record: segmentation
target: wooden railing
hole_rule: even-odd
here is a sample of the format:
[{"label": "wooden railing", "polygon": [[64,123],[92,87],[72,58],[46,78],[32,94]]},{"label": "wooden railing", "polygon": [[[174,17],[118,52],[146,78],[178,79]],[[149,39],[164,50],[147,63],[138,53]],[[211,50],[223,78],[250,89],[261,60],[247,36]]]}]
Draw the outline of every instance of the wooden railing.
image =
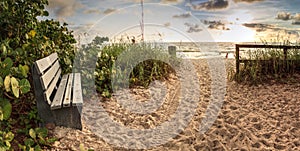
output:
[{"label": "wooden railing", "polygon": [[287,54],[289,49],[300,49],[300,46],[294,46],[278,45],[263,45],[247,44],[236,44],[236,73],[239,73],[240,63],[246,60],[239,59],[241,58],[240,57],[240,48],[272,48],[281,49],[283,50],[284,60],[285,62],[287,59]]}]

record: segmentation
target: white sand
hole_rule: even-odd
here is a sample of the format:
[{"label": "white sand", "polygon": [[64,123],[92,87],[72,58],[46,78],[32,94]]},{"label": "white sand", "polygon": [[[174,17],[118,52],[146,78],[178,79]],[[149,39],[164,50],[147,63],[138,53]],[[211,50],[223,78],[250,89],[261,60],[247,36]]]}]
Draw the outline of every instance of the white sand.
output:
[{"label": "white sand", "polygon": [[[209,69],[205,61],[201,60],[194,60],[193,62],[196,68],[198,75],[200,87],[200,96],[198,105],[194,115],[184,131],[164,144],[150,149],[151,150],[223,150],[300,150],[300,86],[299,79],[297,83],[285,84],[265,84],[257,86],[242,85],[227,81],[227,91],[223,105],[215,122],[205,134],[199,133],[199,127],[203,118],[210,101],[211,89],[211,78],[209,73]],[[128,112],[119,105],[115,99],[113,99],[97,104],[103,106],[111,118],[124,126],[134,129],[147,129],[154,128],[166,121],[174,114],[179,104],[180,92],[178,94],[179,84],[175,77],[170,80],[163,83],[167,90],[162,106],[154,113],[143,115]],[[86,123],[92,123],[88,121],[84,121],[85,128],[81,131],[67,128],[56,127],[53,133],[60,139],[53,146],[52,150],[79,150],[80,143],[86,149],[91,148],[95,150],[127,150],[106,142],[95,134]],[[144,101],[150,98],[150,94],[148,90],[136,88],[131,91],[133,97],[135,97],[139,100]],[[92,115],[88,120],[94,120],[96,125],[97,119],[92,119]],[[153,95],[159,95],[163,93],[158,92]],[[218,114],[214,112],[210,114]]]}]

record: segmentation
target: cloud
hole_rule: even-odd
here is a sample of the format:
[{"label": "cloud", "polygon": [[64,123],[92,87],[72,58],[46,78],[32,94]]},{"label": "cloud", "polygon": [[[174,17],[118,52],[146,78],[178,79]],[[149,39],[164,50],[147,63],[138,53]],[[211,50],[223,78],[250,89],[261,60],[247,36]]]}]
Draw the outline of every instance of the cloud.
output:
[{"label": "cloud", "polygon": [[103,13],[105,14],[109,14],[117,10],[115,9],[110,8],[106,9]]},{"label": "cloud", "polygon": [[244,23],[243,26],[250,28],[252,28],[256,30],[258,32],[260,32],[265,31],[269,29],[274,30],[278,30],[278,28],[276,28],[272,25],[260,23]]},{"label": "cloud", "polygon": [[299,25],[300,19],[300,13],[298,13],[294,16],[293,17],[294,21],[293,24],[295,25]]},{"label": "cloud", "polygon": [[91,27],[95,25],[95,23],[88,23],[84,24],[75,24],[70,27],[71,29],[77,32],[83,32],[84,30],[84,32],[88,31]]},{"label": "cloud", "polygon": [[100,14],[102,12],[100,10],[96,9],[88,9],[90,10],[85,10],[84,13],[87,14]]},{"label": "cloud", "polygon": [[290,14],[292,13],[286,12],[279,12],[277,15],[276,19],[285,20],[283,21],[293,20],[292,25],[300,25],[300,13],[296,13],[295,15]]},{"label": "cloud", "polygon": [[274,25],[259,23],[244,23],[246,24],[242,24],[246,27],[254,29],[257,31],[257,35],[260,35],[261,38],[270,40],[274,40],[275,38],[277,41],[279,37],[279,40],[295,40],[299,39],[300,32],[298,31],[300,30],[292,30],[275,26]]},{"label": "cloud", "polygon": [[204,10],[202,9],[211,10],[224,9],[228,7],[229,6],[229,2],[226,0],[209,0],[208,2],[204,2],[196,4],[192,3],[188,4],[193,10]]},{"label": "cloud", "polygon": [[188,18],[192,16],[191,13],[192,12],[186,12],[188,13],[184,13],[179,15],[174,15],[173,18]]},{"label": "cloud", "polygon": [[293,16],[294,22],[293,20],[292,25],[300,25],[300,13],[298,13]]},{"label": "cloud", "polygon": [[226,27],[225,23],[224,23],[220,21],[213,21],[203,20],[202,22],[206,25],[208,25],[208,28],[218,30],[230,30],[230,29]]},{"label": "cloud", "polygon": [[52,10],[57,17],[63,19],[65,17],[73,16],[77,10],[83,7],[84,5],[79,2],[75,0],[49,0],[49,5],[46,7],[51,10]]},{"label": "cloud", "polygon": [[[209,10],[213,10],[211,11],[217,10],[224,9],[228,7],[230,3],[229,4],[229,0],[209,0],[206,2],[197,3],[193,2],[190,0],[190,2],[185,5],[188,6],[192,8],[194,10],[202,10],[204,9]],[[248,3],[259,2],[266,1],[264,0],[232,0],[236,3],[243,2]]]},{"label": "cloud", "polygon": [[294,15],[293,18],[294,20],[299,21],[300,21],[300,13],[298,13]]},{"label": "cloud", "polygon": [[169,3],[174,4],[178,4],[183,2],[185,0],[161,0],[161,3],[167,4],[171,4]]},{"label": "cloud", "polygon": [[274,26],[274,25],[259,23],[246,23],[242,25],[249,28],[252,28],[256,30],[258,32],[266,32],[264,31],[273,32],[284,32],[285,34],[294,35],[298,35],[298,31],[292,30],[287,29]]},{"label": "cloud", "polygon": [[238,2],[245,2],[249,3],[258,2],[265,1],[263,0],[235,0],[233,1],[237,3]]},{"label": "cloud", "polygon": [[183,24],[186,25],[188,27],[187,32],[190,33],[197,32],[201,32],[202,30],[198,24],[194,24],[187,23]]},{"label": "cloud", "polygon": [[285,20],[290,20],[292,17],[290,13],[286,12],[279,12],[277,15],[276,19]]}]

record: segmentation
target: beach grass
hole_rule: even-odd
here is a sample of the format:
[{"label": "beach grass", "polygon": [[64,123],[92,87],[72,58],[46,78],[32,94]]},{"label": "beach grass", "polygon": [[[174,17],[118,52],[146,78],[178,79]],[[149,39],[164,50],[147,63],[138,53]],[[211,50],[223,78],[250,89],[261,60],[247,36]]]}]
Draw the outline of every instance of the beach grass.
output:
[{"label": "beach grass", "polygon": [[[106,46],[101,50],[101,54],[98,59],[95,72],[95,78],[97,90],[102,96],[106,97],[110,97],[112,92],[112,85],[115,87],[122,87],[126,85],[129,80],[129,87],[141,86],[147,88],[152,81],[157,80],[162,80],[167,79],[170,73],[174,73],[174,71],[170,65],[164,62],[164,60],[169,60],[169,56],[163,48],[158,45],[152,44],[143,43],[137,44],[119,43]],[[140,59],[140,61],[136,61]]]},{"label": "beach grass", "polygon": [[[240,56],[240,60],[247,60],[240,64],[240,68],[238,73],[232,74],[231,75],[230,79],[233,79],[238,82],[248,82],[254,84],[265,82],[272,80],[281,81],[290,81],[294,74],[300,71],[300,50],[297,48],[287,49],[287,55],[285,56],[283,49],[279,48],[249,48],[242,51],[242,54]],[[288,41],[282,42],[276,42],[277,45],[284,46],[299,46],[299,43],[292,43]],[[270,45],[274,44],[274,42],[263,41],[263,45]]]}]

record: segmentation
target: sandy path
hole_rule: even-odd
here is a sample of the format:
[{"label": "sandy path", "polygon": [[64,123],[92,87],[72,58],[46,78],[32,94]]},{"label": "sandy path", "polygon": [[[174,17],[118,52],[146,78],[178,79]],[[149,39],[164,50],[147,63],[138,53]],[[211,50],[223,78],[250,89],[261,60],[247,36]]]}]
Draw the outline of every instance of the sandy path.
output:
[{"label": "sandy path", "polygon": [[[200,123],[209,104],[212,91],[210,85],[212,81],[209,75],[210,71],[204,60],[194,60],[193,62],[197,72],[200,86],[200,99],[195,113],[188,125],[181,133],[164,144],[150,149],[151,150],[234,150],[300,150],[300,83],[288,84],[267,84],[256,86],[241,85],[234,82],[227,82],[227,91],[224,102],[217,119],[209,130],[204,134],[200,134],[199,129]],[[170,118],[175,113],[178,106],[178,98],[180,98],[180,93],[178,93],[178,79],[174,76],[172,80],[162,83],[167,89],[167,93],[162,90],[157,92],[156,95],[160,95],[166,93],[162,106],[154,113],[143,115],[128,112],[120,107],[116,100],[103,101],[98,104],[103,106],[111,118],[126,127],[137,129],[146,129],[155,128]],[[66,128],[56,127],[53,132],[59,139],[54,145],[52,150],[79,150],[80,143],[86,149],[90,148],[96,150],[125,150],[124,148],[118,147],[105,142],[104,140],[95,135],[95,131],[90,131],[91,127],[87,126],[81,131]],[[152,96],[147,90],[137,88],[131,91],[132,95],[142,101]],[[95,117],[91,116],[87,121],[97,121]],[[155,84],[152,88],[158,88]],[[213,112],[210,114],[217,114]]]}]

